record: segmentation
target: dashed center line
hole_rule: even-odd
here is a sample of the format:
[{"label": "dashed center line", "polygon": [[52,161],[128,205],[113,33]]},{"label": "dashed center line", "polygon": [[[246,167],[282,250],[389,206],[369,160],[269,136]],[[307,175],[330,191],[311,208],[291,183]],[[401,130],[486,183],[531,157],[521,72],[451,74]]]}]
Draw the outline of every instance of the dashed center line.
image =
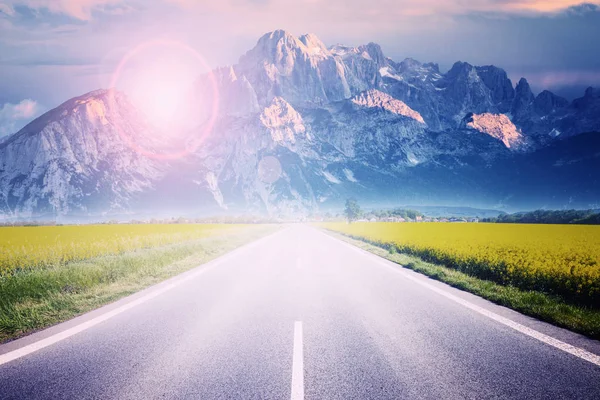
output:
[{"label": "dashed center line", "polygon": [[296,321],[294,325],[293,361],[292,373],[291,396],[291,400],[304,400],[304,378],[303,355],[303,329],[301,321]]}]

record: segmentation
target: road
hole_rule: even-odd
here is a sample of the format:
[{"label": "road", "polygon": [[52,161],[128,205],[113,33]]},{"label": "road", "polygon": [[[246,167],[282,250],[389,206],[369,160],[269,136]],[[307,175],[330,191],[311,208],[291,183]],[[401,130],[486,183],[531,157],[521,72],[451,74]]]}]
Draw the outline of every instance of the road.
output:
[{"label": "road", "polygon": [[[0,399],[417,399],[551,398],[600,399],[600,366],[535,337],[538,332],[588,351],[587,355],[600,354],[599,343],[518,314],[395,265],[304,225],[287,228],[172,280],[64,324],[0,347]],[[519,330],[519,326],[535,329],[534,336]],[[516,321],[517,328],[502,320]],[[501,316],[500,322],[489,315]]]}]

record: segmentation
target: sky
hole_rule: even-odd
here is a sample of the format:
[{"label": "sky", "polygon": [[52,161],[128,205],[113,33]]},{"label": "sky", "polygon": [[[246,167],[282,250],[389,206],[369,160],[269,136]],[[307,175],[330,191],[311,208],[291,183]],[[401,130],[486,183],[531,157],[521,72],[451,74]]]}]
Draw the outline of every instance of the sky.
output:
[{"label": "sky", "polygon": [[[584,2],[572,0],[221,0],[217,2],[209,0],[0,0],[0,136],[14,133],[33,118],[75,96],[114,84],[116,71],[124,58],[146,43],[181,43],[180,53],[188,62],[179,75],[200,73],[209,68],[233,64],[265,33],[277,29],[285,29],[296,35],[315,33],[327,46],[339,43],[356,46],[370,42],[380,43],[386,55],[398,61],[410,57],[425,62],[436,62],[446,71],[458,60],[478,65],[494,65],[504,68],[515,83],[522,76],[527,78],[535,91],[549,89],[570,99],[580,97],[587,86],[600,86],[600,0]],[[145,57],[163,53],[159,45]],[[128,78],[123,73],[117,86]]]}]

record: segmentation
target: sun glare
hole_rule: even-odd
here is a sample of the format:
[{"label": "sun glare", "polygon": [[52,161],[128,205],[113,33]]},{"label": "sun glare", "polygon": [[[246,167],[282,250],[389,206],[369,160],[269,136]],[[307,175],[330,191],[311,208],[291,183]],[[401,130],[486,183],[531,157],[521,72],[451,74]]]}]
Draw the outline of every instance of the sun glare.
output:
[{"label": "sun glare", "polygon": [[177,120],[180,115],[179,110],[183,107],[187,97],[192,89],[194,81],[209,69],[203,59],[196,51],[181,43],[166,41],[156,41],[142,44],[127,54],[121,62],[113,78],[113,86],[124,91],[135,105],[141,110],[156,127],[163,130],[173,128],[182,122]]},{"label": "sun glare", "polygon": [[[128,144],[137,151],[149,156],[159,158],[179,158],[194,151],[211,131],[218,112],[219,95],[217,85],[211,68],[197,51],[180,42],[158,40],[144,43],[127,53],[121,60],[112,76],[110,86],[126,93],[133,104],[146,115],[147,119],[163,137],[174,138],[176,142],[185,143],[185,147],[174,152],[161,153],[147,150],[133,138],[128,135],[125,129],[120,129],[119,133]],[[190,111],[187,103],[194,89],[194,83],[203,74],[207,74],[212,87],[206,95],[212,97],[210,110],[201,110],[209,117],[198,131],[192,131],[185,121]]]},{"label": "sun glare", "polygon": [[140,108],[157,127],[162,128],[166,128],[177,123],[176,118],[178,109],[185,100],[186,95],[190,88],[193,77],[187,75],[186,67],[181,64],[165,62],[161,65],[157,63],[141,70],[131,81],[129,90],[132,101]]}]

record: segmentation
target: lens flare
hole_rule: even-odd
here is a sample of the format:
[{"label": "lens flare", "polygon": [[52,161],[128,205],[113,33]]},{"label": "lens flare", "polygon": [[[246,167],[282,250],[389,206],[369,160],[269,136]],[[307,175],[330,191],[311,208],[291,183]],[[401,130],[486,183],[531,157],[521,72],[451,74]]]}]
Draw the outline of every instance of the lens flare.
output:
[{"label": "lens flare", "polygon": [[280,161],[276,157],[272,156],[266,156],[259,161],[258,168],[258,176],[261,181],[268,184],[272,184],[279,180],[283,172],[282,167]]},{"label": "lens flare", "polygon": [[[210,66],[198,51],[181,42],[166,40],[155,40],[140,44],[125,55],[119,63],[111,78],[109,96],[109,100],[115,105],[115,88],[123,84],[133,86],[133,91],[138,95],[138,104],[152,122],[165,131],[184,131],[183,124],[176,124],[174,120],[181,103],[185,98],[182,93],[189,91],[193,82],[184,82],[178,74],[181,69],[174,57],[168,57],[168,51],[175,51],[182,52],[193,59],[203,70],[208,71],[207,76],[210,83],[211,99],[210,111],[207,119],[198,130],[187,130],[192,136],[184,138],[181,150],[160,152],[143,145],[124,129],[116,124],[117,132],[127,145],[137,152],[151,158],[165,160],[182,158],[196,151],[213,129],[219,112],[219,95],[218,84]],[[135,79],[128,79],[129,82],[123,82],[125,70],[141,60],[145,61],[135,69]],[[202,71],[197,71],[199,77]]]}]

